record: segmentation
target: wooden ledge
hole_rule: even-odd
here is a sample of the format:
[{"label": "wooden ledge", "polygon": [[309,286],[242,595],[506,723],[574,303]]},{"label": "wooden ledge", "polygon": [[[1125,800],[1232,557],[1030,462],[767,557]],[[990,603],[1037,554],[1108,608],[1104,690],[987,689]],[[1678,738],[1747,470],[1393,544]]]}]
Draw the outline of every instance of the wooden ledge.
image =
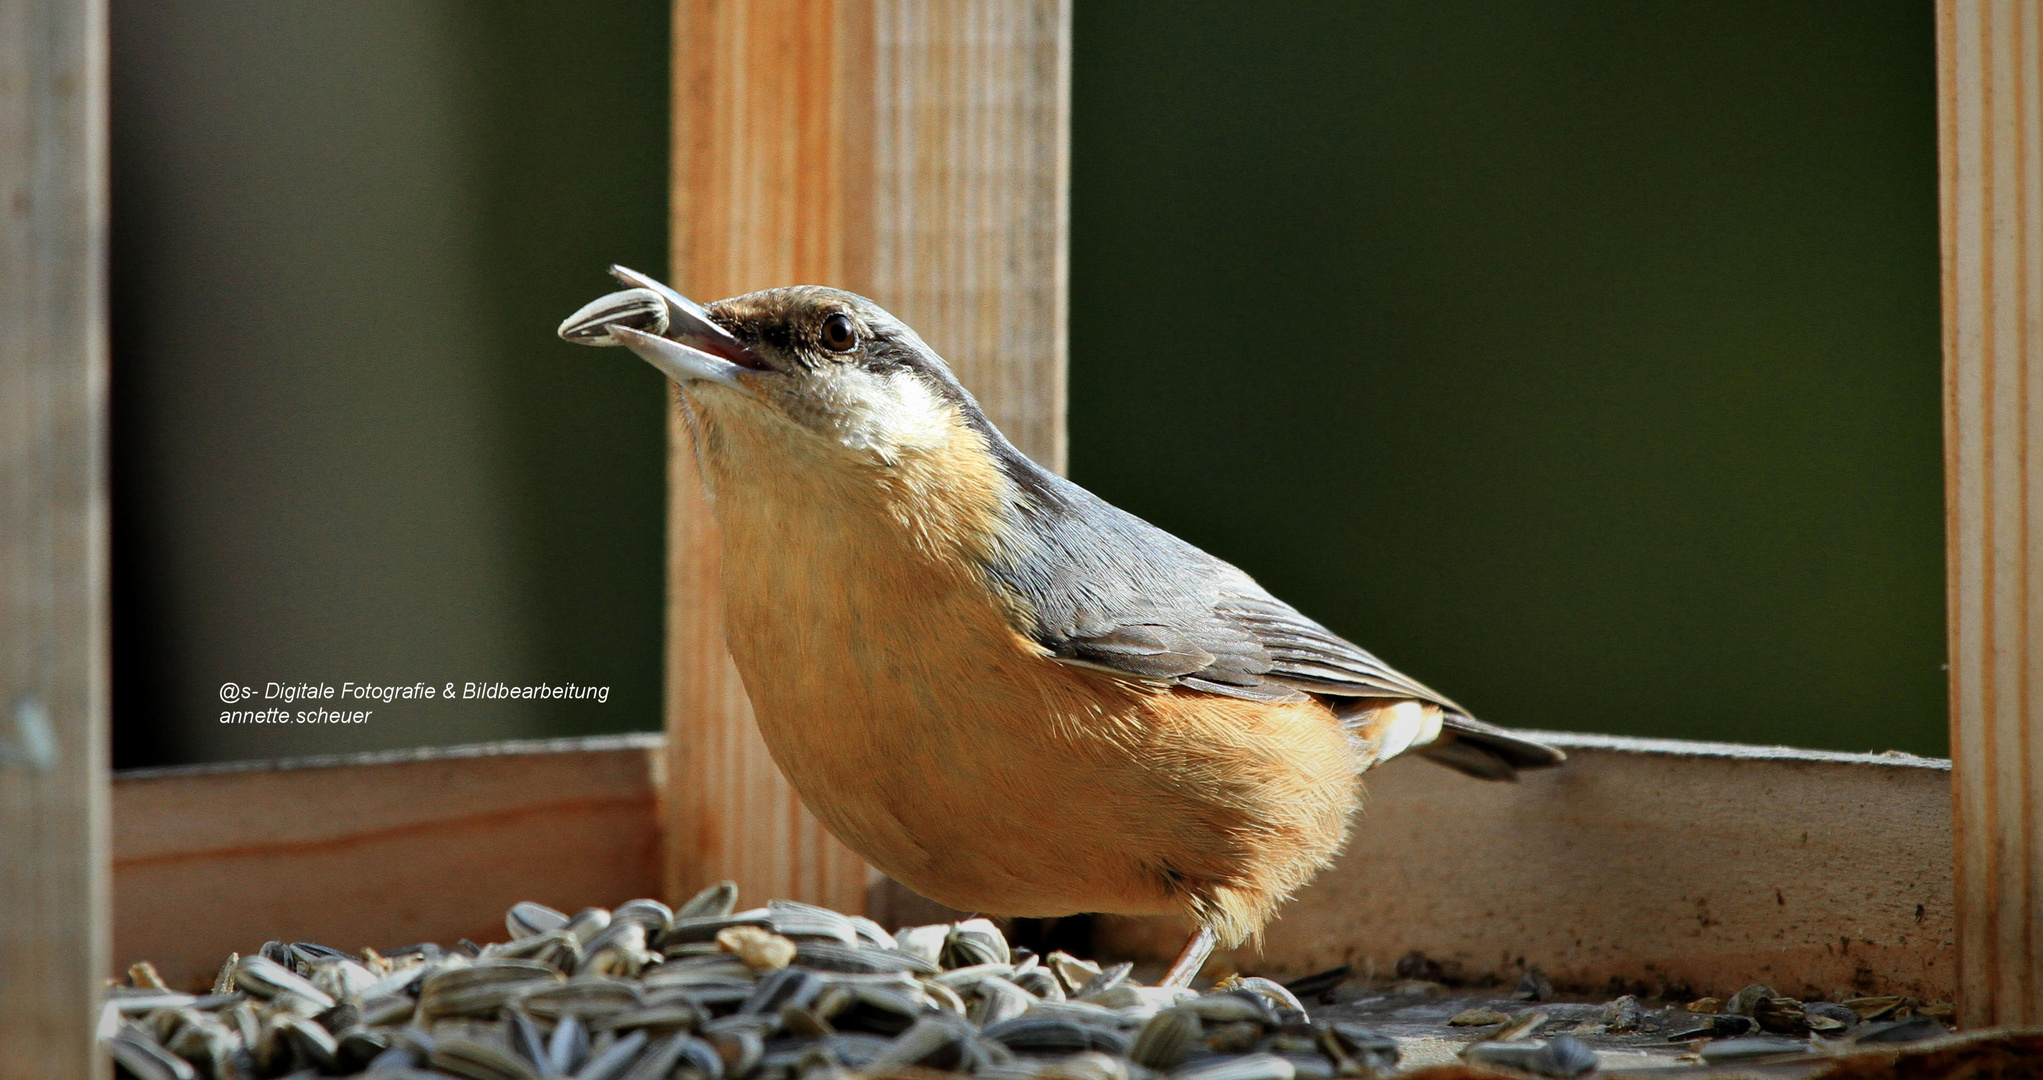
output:
[{"label": "wooden ledge", "polygon": [[[1368,805],[1343,856],[1272,924],[1262,952],[1242,951],[1234,959],[1242,967],[1287,977],[1344,964],[1388,978],[1401,957],[1415,949],[1460,976],[1514,978],[1531,965],[1563,985],[1719,994],[1762,981],[1787,994],[1823,994],[1849,987],[1949,1001],[1954,990],[1949,761],[1888,754],[1857,754],[1567,733],[1534,733],[1570,753],[1568,765],[1504,785],[1471,780],[1420,760],[1400,760],[1370,775]],[[1168,920],[1103,919],[1102,951],[1152,961],[1167,959],[1183,939]]]},{"label": "wooden ledge", "polygon": [[[1237,955],[1239,966],[1286,976],[1347,963],[1386,976],[1414,948],[1465,977],[1515,975],[1532,964],[1563,984],[1725,991],[1762,980],[1791,995],[1852,987],[1947,1000],[1953,990],[1949,762],[1933,759],[1571,734],[1541,734],[1570,752],[1569,765],[1507,785],[1476,782],[1422,761],[1397,762],[1371,775],[1369,804],[1343,857],[1273,924],[1263,952]],[[570,910],[658,893],[657,734],[641,734],[147,770],[118,774],[113,785],[117,965],[148,957],[178,984],[208,977],[226,953],[278,937],[353,947],[501,937],[500,912],[520,898]],[[1161,961],[1182,942],[1168,920],[1105,919],[1098,944],[1104,953]]]},{"label": "wooden ledge", "polygon": [[662,737],[649,734],[482,745],[146,770],[117,774],[114,781],[115,965],[149,958],[174,986],[209,979],[230,950],[250,951],[267,939],[310,940],[345,948],[387,948],[424,940],[500,940],[502,913],[515,901],[532,898],[570,911],[657,893],[659,878],[655,772]]},{"label": "wooden ledge", "polygon": [[1577,750],[1606,750],[1624,753],[1671,756],[1681,758],[1724,758],[1770,762],[1816,762],[1829,764],[1913,768],[1948,774],[1952,766],[1951,759],[1922,757],[1900,751],[1872,753],[1854,753],[1776,746],[1637,737],[1591,733],[1528,731],[1529,735],[1572,753]]}]

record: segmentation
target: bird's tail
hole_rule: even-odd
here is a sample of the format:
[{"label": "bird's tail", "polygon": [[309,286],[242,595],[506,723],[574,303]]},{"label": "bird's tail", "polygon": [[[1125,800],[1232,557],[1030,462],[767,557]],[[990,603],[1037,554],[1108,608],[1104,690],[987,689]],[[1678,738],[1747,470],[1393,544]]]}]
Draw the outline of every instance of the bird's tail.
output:
[{"label": "bird's tail", "polygon": [[1564,752],[1437,704],[1407,699],[1359,699],[1339,716],[1364,749],[1365,768],[1405,753],[1414,753],[1470,776],[1486,780],[1515,781],[1520,770],[1553,767],[1565,761]]}]

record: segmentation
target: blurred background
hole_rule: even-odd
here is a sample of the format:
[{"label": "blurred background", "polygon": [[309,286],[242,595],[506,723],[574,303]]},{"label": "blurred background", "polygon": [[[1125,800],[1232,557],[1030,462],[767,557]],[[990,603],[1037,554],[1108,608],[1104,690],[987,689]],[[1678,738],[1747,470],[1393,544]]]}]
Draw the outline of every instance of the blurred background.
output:
[{"label": "blurred background", "polygon": [[[1919,3],[1139,4],[1076,0],[1072,203],[1071,472],[1081,484],[1249,570],[1279,595],[1498,724],[1935,755],[1946,752],[1933,22]],[[665,391],[651,368],[553,339],[560,318],[607,287],[608,262],[666,271],[667,6],[657,0],[292,4],[113,1],[115,761],[121,767],[659,727]],[[607,685],[607,703],[395,702],[361,726],[222,726],[221,683],[386,684],[486,681]]]}]

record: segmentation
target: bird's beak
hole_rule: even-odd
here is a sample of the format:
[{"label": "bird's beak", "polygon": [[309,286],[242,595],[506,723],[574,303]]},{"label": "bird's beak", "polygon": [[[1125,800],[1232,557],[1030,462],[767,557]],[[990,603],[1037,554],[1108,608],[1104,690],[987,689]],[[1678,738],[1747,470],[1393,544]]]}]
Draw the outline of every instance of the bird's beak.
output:
[{"label": "bird's beak", "polygon": [[613,266],[610,273],[629,288],[600,298],[583,307],[561,324],[558,335],[571,343],[605,346],[621,344],[678,383],[706,381],[750,392],[737,378],[740,370],[763,370],[767,366],[743,343],[714,322],[705,309],[653,278],[620,266]]}]

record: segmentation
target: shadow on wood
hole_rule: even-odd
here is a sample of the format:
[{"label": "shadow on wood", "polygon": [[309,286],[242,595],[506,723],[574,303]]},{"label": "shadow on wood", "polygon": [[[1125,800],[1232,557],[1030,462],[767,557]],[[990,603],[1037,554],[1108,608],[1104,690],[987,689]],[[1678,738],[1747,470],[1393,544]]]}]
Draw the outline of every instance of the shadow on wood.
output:
[{"label": "shadow on wood", "polygon": [[[1341,859],[1279,915],[1261,951],[1238,951],[1238,967],[1288,978],[1344,964],[1388,978],[1405,953],[1415,949],[1463,976],[1515,979],[1525,966],[1539,966],[1556,982],[1600,989],[1615,983],[1726,994],[1754,981],[1816,996],[1844,986],[1948,1001],[1955,986],[1947,761],[1587,735],[1540,734],[1571,754],[1567,765],[1503,785],[1470,780],[1425,762],[1402,759],[1369,775],[1367,806]],[[1184,941],[1184,928],[1161,918],[1102,920],[1099,949],[1120,957],[1164,963]]]}]

